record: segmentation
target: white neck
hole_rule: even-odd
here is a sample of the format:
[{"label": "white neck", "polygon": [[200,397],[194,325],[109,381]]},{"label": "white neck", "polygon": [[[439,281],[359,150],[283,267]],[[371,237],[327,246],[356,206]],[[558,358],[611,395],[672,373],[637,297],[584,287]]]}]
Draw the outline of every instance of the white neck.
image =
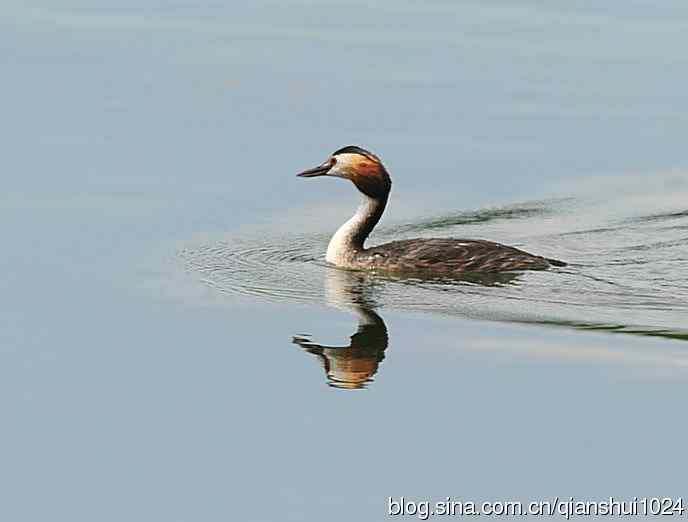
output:
[{"label": "white neck", "polygon": [[362,200],[355,214],[337,230],[331,239],[328,246],[326,256],[327,261],[338,266],[351,266],[356,255],[364,250],[364,241],[378,222],[386,205],[386,198],[382,200],[372,198],[362,193]]}]

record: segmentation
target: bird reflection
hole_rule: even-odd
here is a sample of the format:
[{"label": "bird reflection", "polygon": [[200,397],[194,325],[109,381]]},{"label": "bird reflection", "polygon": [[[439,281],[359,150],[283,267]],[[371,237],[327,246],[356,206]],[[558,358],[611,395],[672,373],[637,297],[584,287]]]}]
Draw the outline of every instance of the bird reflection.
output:
[{"label": "bird reflection", "polygon": [[[470,284],[497,287],[515,283],[518,277],[518,273],[507,273],[480,275],[465,274],[459,279],[425,279],[396,277],[381,278],[365,272],[328,268],[326,272],[325,287],[327,303],[336,308],[353,312],[358,320],[357,328],[348,345],[335,346],[319,344],[306,335],[295,335],[291,341],[307,352],[319,358],[325,371],[328,384],[333,387],[345,389],[356,389],[365,388],[372,380],[384,358],[389,342],[388,330],[382,317],[376,313],[377,304],[374,297],[380,286],[393,282],[399,284],[440,284],[449,289],[452,285]],[[455,290],[460,291],[457,285]]]},{"label": "bird reflection", "polygon": [[327,301],[331,305],[338,308],[353,311],[358,320],[357,330],[350,338],[349,345],[331,346],[316,343],[306,336],[294,336],[292,342],[320,359],[326,374],[329,386],[345,389],[363,389],[372,379],[384,357],[384,352],[388,345],[388,332],[384,320],[374,311],[375,305],[372,293],[375,283],[364,273],[331,268],[327,272],[325,284]]}]

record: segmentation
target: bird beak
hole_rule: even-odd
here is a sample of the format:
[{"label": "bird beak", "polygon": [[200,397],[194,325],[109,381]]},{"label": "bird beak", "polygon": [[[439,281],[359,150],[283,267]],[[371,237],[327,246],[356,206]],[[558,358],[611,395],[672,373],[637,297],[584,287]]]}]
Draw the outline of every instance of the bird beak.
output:
[{"label": "bird beak", "polygon": [[298,177],[314,177],[319,176],[326,175],[333,165],[332,159],[329,159],[322,164],[315,167],[304,171],[297,174]]}]

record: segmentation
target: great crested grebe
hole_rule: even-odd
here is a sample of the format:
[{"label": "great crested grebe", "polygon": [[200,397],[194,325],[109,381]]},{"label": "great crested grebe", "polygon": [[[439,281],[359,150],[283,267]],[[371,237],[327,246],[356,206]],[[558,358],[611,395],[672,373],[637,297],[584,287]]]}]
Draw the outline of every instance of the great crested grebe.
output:
[{"label": "great crested grebe", "polygon": [[336,231],[328,245],[326,256],[328,262],[344,268],[376,270],[399,273],[411,273],[434,276],[449,276],[467,273],[490,273],[523,270],[540,270],[555,266],[567,266],[564,262],[530,254],[516,248],[489,241],[437,238],[400,240],[369,248],[364,247],[365,240],[379,221],[387,203],[391,187],[391,179],[380,159],[372,153],[358,146],[347,146],[335,151],[324,163],[297,174],[301,177],[332,176],[351,180],[362,195],[362,201],[355,214]]}]

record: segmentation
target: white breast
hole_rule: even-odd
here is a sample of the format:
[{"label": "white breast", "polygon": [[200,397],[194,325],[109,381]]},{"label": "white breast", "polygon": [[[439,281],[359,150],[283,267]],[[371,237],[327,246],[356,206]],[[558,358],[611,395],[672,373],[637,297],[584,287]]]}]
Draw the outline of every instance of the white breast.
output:
[{"label": "white breast", "polygon": [[327,262],[343,267],[352,266],[352,262],[357,252],[357,248],[355,244],[354,239],[367,221],[372,218],[376,208],[379,204],[376,200],[362,194],[362,201],[354,215],[338,229],[329,242],[326,255]]}]

